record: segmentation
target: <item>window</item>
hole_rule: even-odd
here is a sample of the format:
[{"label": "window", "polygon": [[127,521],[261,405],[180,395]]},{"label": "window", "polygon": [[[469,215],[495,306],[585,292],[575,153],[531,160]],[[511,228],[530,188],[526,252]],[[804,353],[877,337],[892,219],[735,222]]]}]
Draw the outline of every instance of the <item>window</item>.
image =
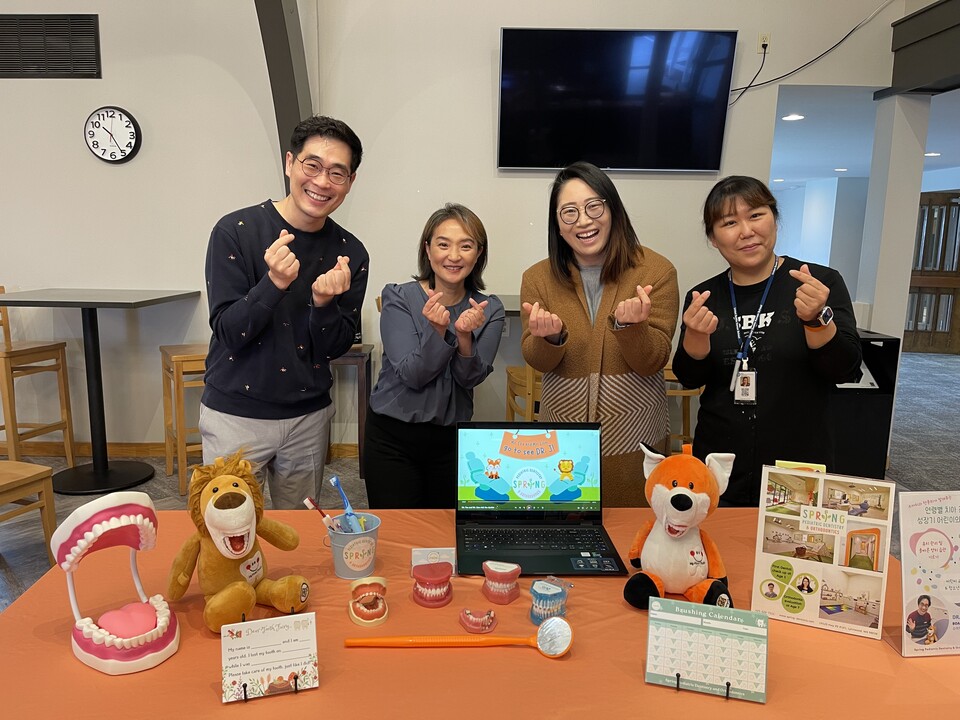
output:
[{"label": "window", "polygon": [[944,293],[939,296],[938,307],[936,321],[936,332],[946,333],[950,332],[952,316],[952,307],[953,295],[949,293]]}]

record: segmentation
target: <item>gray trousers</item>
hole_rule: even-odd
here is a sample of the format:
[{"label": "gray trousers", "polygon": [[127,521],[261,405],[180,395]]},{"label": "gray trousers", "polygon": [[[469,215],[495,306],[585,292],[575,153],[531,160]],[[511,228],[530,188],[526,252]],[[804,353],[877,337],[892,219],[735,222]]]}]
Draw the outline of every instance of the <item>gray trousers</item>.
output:
[{"label": "gray trousers", "polygon": [[204,464],[212,464],[217,457],[227,457],[242,449],[245,457],[251,462],[261,485],[269,490],[269,495],[273,509],[306,509],[302,501],[307,497],[320,498],[331,421],[336,412],[332,404],[323,409],[303,416],[280,420],[248,418],[222,413],[201,404],[199,420]]}]

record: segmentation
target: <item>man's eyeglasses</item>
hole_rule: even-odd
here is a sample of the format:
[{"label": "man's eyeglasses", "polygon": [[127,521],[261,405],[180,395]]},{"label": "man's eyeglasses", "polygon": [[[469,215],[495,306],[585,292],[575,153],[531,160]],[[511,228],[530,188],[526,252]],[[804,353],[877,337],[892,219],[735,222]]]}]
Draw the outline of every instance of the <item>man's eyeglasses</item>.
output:
[{"label": "man's eyeglasses", "polygon": [[[606,199],[594,199],[587,202],[582,208],[587,217],[593,219],[597,219],[604,215]],[[573,225],[580,219],[580,208],[574,205],[570,205],[561,208],[558,212],[559,219],[568,225]]]},{"label": "man's eyeglasses", "polygon": [[331,183],[338,185],[342,185],[346,183],[350,175],[340,168],[327,168],[315,159],[311,158],[304,160],[296,158],[302,164],[303,173],[309,177],[318,177],[321,173],[326,172],[327,176]]}]

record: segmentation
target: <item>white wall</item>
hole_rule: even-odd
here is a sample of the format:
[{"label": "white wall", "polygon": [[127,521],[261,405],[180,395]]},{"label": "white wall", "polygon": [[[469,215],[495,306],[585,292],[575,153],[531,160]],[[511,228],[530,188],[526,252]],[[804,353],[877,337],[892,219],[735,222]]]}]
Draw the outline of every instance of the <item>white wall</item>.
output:
[{"label": "white wall", "polygon": [[935,192],[953,190],[960,188],[960,167],[934,171],[924,172],[921,192]]},{"label": "white wall", "polygon": [[[50,286],[202,289],[204,248],[211,227],[222,214],[283,192],[271,97],[253,3],[233,0],[169,0],[164,3],[132,3],[121,0],[49,0],[41,9],[28,0],[5,0],[4,12],[99,12],[105,77],[101,80],[0,80],[6,112],[0,115],[5,193],[0,194],[0,210],[6,234],[0,280],[12,290]],[[638,4],[627,0],[456,3],[440,0],[301,0],[308,63],[316,109],[350,122],[365,144],[365,158],[353,190],[335,217],[365,242],[372,256],[370,290],[364,310],[364,338],[378,341],[374,299],[385,282],[402,280],[414,270],[416,240],[428,214],[446,200],[465,202],[484,219],[491,241],[488,286],[496,292],[517,294],[522,270],[545,255],[548,173],[498,174],[495,165],[499,31],[501,26],[710,28],[740,30],[734,86],[746,84],[757,69],[756,35],[770,32],[773,42],[761,80],[787,72],[809,60],[875,9],[877,0],[808,0],[802,3],[761,3],[751,0],[706,3],[690,0]],[[101,312],[108,436],[113,443],[162,440],[158,345],[207,339],[205,299],[134,311]],[[682,291],[722,268],[715,252],[705,243],[698,219],[702,202],[716,175],[615,175],[615,179],[643,242],[675,261]],[[824,59],[790,78],[795,83],[886,86],[891,76],[890,23],[904,14],[898,0]],[[736,173],[766,177],[770,163],[777,85],[747,92],[730,111],[721,175]],[[104,103],[121,104],[137,117],[146,138],[140,155],[128,165],[113,168],[93,158],[82,144],[81,126],[89,111]],[[68,338],[78,438],[88,439],[78,311],[18,310],[17,336]],[[478,393],[478,417],[500,417],[504,406],[501,369]],[[350,441],[353,389],[347,381],[338,393],[340,412],[333,439]],[[500,360],[518,362],[519,325],[515,321]],[[52,389],[40,388],[40,404],[52,402]]]},{"label": "white wall", "polygon": [[805,198],[799,258],[824,265],[829,265],[830,249],[836,206],[837,178],[828,178],[808,181],[805,187]]},{"label": "white wall", "polygon": [[857,287],[869,180],[865,178],[838,178],[837,183],[836,202],[832,232],[832,240],[829,253],[829,266],[840,272],[852,298],[857,297]]}]

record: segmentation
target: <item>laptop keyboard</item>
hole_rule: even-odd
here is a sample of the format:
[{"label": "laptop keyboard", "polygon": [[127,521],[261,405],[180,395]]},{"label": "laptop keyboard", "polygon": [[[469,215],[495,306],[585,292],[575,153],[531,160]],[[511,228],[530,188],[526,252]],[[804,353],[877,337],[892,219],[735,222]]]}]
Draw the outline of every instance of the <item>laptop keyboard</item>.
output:
[{"label": "laptop keyboard", "polygon": [[487,528],[469,527],[463,528],[464,548],[471,551],[514,551],[518,550],[561,551],[568,550],[598,552],[606,552],[610,550],[601,530],[594,527],[554,527],[546,528],[512,527]]}]

